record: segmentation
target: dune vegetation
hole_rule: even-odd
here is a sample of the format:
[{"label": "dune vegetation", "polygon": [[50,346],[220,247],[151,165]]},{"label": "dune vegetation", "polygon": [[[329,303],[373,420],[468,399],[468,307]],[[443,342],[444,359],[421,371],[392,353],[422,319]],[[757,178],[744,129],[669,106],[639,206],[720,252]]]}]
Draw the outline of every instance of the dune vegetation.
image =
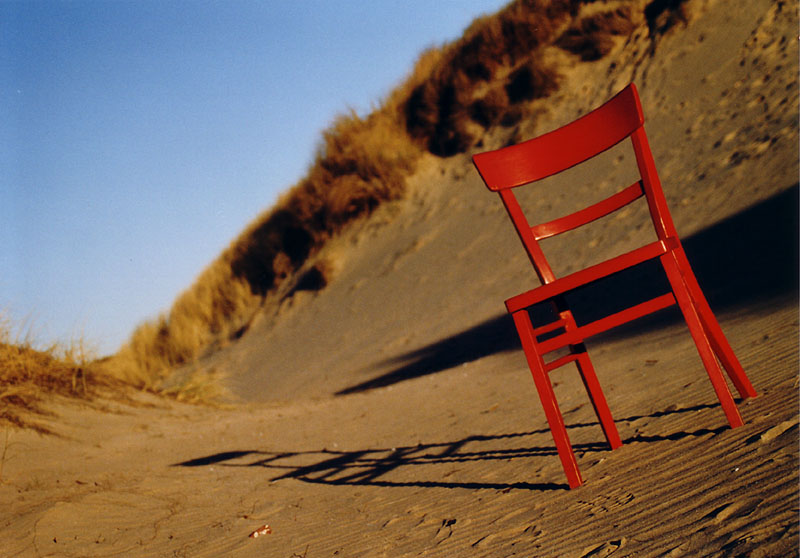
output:
[{"label": "dune vegetation", "polygon": [[[531,102],[552,94],[559,86],[559,70],[547,55],[553,48],[586,62],[601,58],[638,29],[644,29],[652,39],[687,17],[681,0],[515,0],[497,13],[476,19],[458,40],[424,51],[407,77],[367,116],[350,112],[339,115],[324,133],[318,151],[305,176],[243,231],[174,303],[169,312],[138,327],[118,354],[103,362],[86,362],[69,351],[37,351],[26,345],[0,339],[3,403],[29,408],[39,392],[54,392],[84,397],[97,385],[115,383],[158,392],[172,369],[192,362],[241,336],[269,296],[288,296],[298,290],[320,290],[330,279],[330,266],[317,257],[321,247],[347,225],[372,213],[380,204],[403,197],[406,178],[412,174],[423,153],[446,158],[478,147],[486,133],[496,127],[511,127],[531,115]],[[0,419],[18,423],[6,410]]]},{"label": "dune vegetation", "polygon": [[81,339],[67,345],[53,344],[43,348],[36,348],[28,336],[15,335],[11,319],[0,312],[0,423],[46,431],[46,429],[30,417],[45,413],[40,404],[45,396],[57,394],[75,398],[88,398],[97,393],[99,389],[120,387],[123,383],[95,358],[93,353]]}]

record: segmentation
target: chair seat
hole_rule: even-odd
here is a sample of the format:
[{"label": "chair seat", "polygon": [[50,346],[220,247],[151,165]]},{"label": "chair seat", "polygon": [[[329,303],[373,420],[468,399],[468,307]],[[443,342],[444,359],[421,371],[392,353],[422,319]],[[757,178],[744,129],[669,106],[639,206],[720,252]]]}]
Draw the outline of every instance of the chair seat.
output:
[{"label": "chair seat", "polygon": [[545,301],[574,289],[588,284],[638,264],[657,257],[677,248],[680,244],[677,238],[670,237],[663,240],[659,240],[608,260],[573,273],[515,296],[505,301],[508,312],[512,313]]}]

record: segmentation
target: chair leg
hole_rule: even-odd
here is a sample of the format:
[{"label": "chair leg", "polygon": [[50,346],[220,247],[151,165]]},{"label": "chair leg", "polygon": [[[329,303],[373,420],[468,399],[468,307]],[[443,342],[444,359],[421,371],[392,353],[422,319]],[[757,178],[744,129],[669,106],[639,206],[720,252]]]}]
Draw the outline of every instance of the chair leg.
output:
[{"label": "chair leg", "polygon": [[684,317],[704,366],[730,425],[733,429],[744,424],[743,422],[718,363],[705,329],[682,276],[675,255],[670,252],[661,256],[661,260],[676,299]]},{"label": "chair leg", "polygon": [[756,397],[757,393],[748,378],[744,370],[729,344],[702,291],[693,272],[685,253],[682,247],[675,251],[679,268],[700,316],[702,323],[708,334],[713,349],[720,360],[739,394],[743,398]]},{"label": "chair leg", "polygon": [[564,470],[570,487],[575,488],[582,485],[582,479],[578,468],[577,461],[571,446],[562,415],[560,411],[548,376],[544,368],[544,363],[537,349],[535,336],[530,318],[526,310],[521,310],[512,314],[534,381],[537,390]]},{"label": "chair leg", "polygon": [[585,387],[602,428],[607,441],[611,449],[617,449],[623,445],[618,432],[592,363],[586,350],[584,345],[581,344],[572,349],[573,354],[579,354],[576,364],[580,373]]},{"label": "chair leg", "polygon": [[[569,346],[570,353],[578,356],[576,364],[584,385],[609,445],[612,450],[621,447],[622,443],[606,400],[584,342]],[[577,325],[564,297],[557,297],[553,302],[554,307],[558,313],[560,318],[564,320],[566,332],[577,330]]]}]

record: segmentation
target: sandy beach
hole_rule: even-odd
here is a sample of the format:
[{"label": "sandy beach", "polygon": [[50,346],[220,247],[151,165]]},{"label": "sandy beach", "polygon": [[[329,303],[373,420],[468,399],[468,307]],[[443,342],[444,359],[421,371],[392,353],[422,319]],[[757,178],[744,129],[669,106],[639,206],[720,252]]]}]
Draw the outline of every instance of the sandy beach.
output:
[{"label": "sandy beach", "polygon": [[[486,189],[466,153],[447,158],[425,155],[402,200],[389,202],[330,241],[308,265],[322,261],[332,270],[329,284],[320,290],[285,290],[270,297],[242,337],[178,374],[202,371],[216,376],[229,394],[220,406],[190,405],[143,393],[88,402],[54,399],[44,420],[54,434],[15,429],[0,432],[0,555],[12,557],[166,556],[263,556],[312,558],[337,556],[772,557],[798,555],[798,115],[796,9],[781,2],[749,0],[733,9],[725,1],[694,1],[691,20],[663,37],[653,52],[646,40],[630,40],[597,62],[580,62],[563,51],[549,53],[564,67],[561,89],[540,102],[537,119],[494,130],[472,153],[544,133],[590,110],[633,81],[640,90],[650,142],[675,222],[699,280],[733,348],[760,395],[737,403],[746,425],[730,430],[680,314],[674,308],[594,338],[587,344],[624,444],[609,451],[577,373],[569,366],[552,373],[555,389],[586,484],[570,491],[504,300],[538,284],[499,198]],[[575,198],[600,200],[627,184],[632,156],[624,145],[525,198],[543,219],[565,214]],[[621,220],[614,217],[546,245],[560,275],[639,246],[649,231],[629,224],[646,218],[646,207],[636,205]],[[644,276],[633,276],[607,291],[592,287],[581,300],[588,313],[603,311],[648,288]],[[249,536],[266,524],[272,533]]]}]

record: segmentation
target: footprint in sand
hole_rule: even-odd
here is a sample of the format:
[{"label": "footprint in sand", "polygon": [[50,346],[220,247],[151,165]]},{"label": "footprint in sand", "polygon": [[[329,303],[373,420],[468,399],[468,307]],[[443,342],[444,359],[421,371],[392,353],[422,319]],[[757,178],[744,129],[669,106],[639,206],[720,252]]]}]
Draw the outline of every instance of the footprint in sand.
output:
[{"label": "footprint in sand", "polygon": [[434,537],[438,545],[452,536],[453,530],[453,525],[455,525],[458,519],[452,518],[443,519],[440,526]]},{"label": "footprint in sand", "polygon": [[533,524],[522,527],[519,525],[504,529],[498,530],[488,535],[481,537],[470,545],[474,548],[485,548],[492,545],[497,541],[501,541],[497,544],[501,544],[504,541],[519,541],[524,539],[528,543],[534,541],[542,536],[543,531]]},{"label": "footprint in sand", "polygon": [[785,432],[794,427],[797,427],[798,423],[797,419],[784,421],[776,425],[760,434],[754,435],[746,440],[746,444],[752,444],[758,442],[767,443],[773,440]]},{"label": "footprint in sand", "polygon": [[625,506],[634,500],[635,496],[629,492],[622,490],[612,490],[607,494],[599,495],[591,501],[578,500],[573,507],[583,511],[587,511],[592,514],[606,513]]},{"label": "footprint in sand", "polygon": [[749,516],[759,506],[760,500],[750,499],[749,500],[737,501],[732,502],[719,507],[706,516],[704,519],[709,519],[718,524],[727,521],[732,517],[741,518]]},{"label": "footprint in sand", "polygon": [[610,555],[614,553],[618,550],[624,547],[626,540],[624,537],[621,539],[609,541],[598,546],[584,549],[581,555],[581,558],[602,558]]}]

